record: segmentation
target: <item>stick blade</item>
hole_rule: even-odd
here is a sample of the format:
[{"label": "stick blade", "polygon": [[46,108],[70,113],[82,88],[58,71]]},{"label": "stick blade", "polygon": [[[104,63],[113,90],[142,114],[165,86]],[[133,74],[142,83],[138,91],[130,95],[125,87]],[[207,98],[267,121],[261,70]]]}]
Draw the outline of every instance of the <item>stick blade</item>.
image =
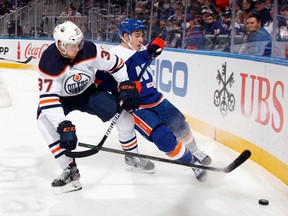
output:
[{"label": "stick blade", "polygon": [[68,157],[75,158],[81,158],[91,156],[99,152],[100,148],[91,148],[91,149],[83,151],[65,151],[65,155]]},{"label": "stick blade", "polygon": [[25,60],[25,61],[19,63],[21,63],[26,64],[30,62],[33,58],[33,56],[30,56],[30,57]]},{"label": "stick blade", "polygon": [[251,155],[251,151],[249,150],[244,150],[231,164],[227,166],[224,170],[225,173],[228,173],[232,171],[238,167],[246,161]]}]

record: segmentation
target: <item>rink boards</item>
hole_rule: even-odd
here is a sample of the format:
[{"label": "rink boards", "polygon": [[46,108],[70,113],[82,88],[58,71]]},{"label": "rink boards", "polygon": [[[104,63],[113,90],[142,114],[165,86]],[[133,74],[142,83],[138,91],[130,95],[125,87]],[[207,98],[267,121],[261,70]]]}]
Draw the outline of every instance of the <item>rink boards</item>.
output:
[{"label": "rink boards", "polygon": [[[252,159],[271,172],[288,185],[288,153],[287,149],[288,127],[288,95],[287,89],[288,77],[287,70],[288,60],[238,55],[225,53],[179,50],[167,49],[151,64],[151,68],[155,73],[155,83],[159,90],[185,113],[192,129],[212,138],[226,146],[239,152],[249,148],[252,152]],[[5,60],[0,60],[0,67],[23,69],[36,69],[39,59],[46,48],[53,42],[52,40],[0,39],[0,58]],[[33,60],[26,64],[17,63],[13,61],[24,61],[33,55]],[[114,44],[100,43],[102,47],[107,49]]]}]

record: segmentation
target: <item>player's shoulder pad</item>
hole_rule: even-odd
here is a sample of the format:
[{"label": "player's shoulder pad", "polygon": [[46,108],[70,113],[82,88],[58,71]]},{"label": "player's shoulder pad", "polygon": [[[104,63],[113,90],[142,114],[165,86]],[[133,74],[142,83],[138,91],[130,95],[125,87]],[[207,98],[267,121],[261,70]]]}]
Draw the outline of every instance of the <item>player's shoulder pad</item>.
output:
[{"label": "player's shoulder pad", "polygon": [[86,59],[93,58],[97,56],[97,52],[96,45],[91,41],[85,40],[84,42],[82,51],[83,51],[82,59]]},{"label": "player's shoulder pad", "polygon": [[67,66],[61,61],[61,57],[59,52],[55,44],[56,43],[53,43],[44,51],[39,62],[38,66],[40,71],[48,75],[55,76],[59,75],[65,68]]}]

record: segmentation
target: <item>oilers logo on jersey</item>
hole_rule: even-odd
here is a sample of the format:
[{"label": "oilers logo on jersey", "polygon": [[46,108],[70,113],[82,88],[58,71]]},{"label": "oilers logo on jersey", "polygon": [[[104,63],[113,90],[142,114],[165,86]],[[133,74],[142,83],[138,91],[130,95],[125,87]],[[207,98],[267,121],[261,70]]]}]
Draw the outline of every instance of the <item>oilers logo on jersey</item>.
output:
[{"label": "oilers logo on jersey", "polygon": [[78,94],[82,92],[89,86],[86,86],[90,83],[91,77],[86,74],[82,73],[77,73],[67,78],[66,82],[64,83],[64,87],[65,91],[68,95],[73,94]]}]

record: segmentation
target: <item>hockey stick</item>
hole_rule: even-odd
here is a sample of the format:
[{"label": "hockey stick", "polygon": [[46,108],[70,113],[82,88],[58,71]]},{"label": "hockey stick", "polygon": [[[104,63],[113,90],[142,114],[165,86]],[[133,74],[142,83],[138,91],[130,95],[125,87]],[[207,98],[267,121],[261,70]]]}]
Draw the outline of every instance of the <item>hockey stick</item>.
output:
[{"label": "hockey stick", "polygon": [[97,148],[99,152],[99,150],[108,152],[113,153],[125,155],[138,157],[167,163],[180,165],[197,168],[213,171],[228,173],[232,171],[238,167],[243,163],[251,156],[251,152],[249,150],[245,150],[233,161],[227,166],[223,168],[220,168],[208,166],[197,164],[186,163],[157,157],[141,154],[129,152],[127,152],[120,150],[109,148],[103,147],[99,147],[94,145],[83,143],[79,143],[79,146],[93,149]]},{"label": "hockey stick", "polygon": [[[92,148],[88,150],[82,151],[73,151],[75,152],[69,151],[65,151],[65,155],[69,157],[77,158],[82,157],[87,157],[95,154],[98,153],[101,148],[105,142],[113,128],[116,123],[117,119],[119,118],[121,113],[123,110],[124,109],[120,106],[117,111],[112,120],[112,121],[105,134],[97,146],[97,148]],[[149,66],[153,59],[154,54],[151,54],[148,59],[138,76],[137,79],[138,82],[146,70],[148,66]]]},{"label": "hockey stick", "polygon": [[31,56],[24,61],[13,60],[11,59],[0,58],[0,60],[8,61],[17,63],[26,64],[30,62],[33,58],[33,56]]}]

